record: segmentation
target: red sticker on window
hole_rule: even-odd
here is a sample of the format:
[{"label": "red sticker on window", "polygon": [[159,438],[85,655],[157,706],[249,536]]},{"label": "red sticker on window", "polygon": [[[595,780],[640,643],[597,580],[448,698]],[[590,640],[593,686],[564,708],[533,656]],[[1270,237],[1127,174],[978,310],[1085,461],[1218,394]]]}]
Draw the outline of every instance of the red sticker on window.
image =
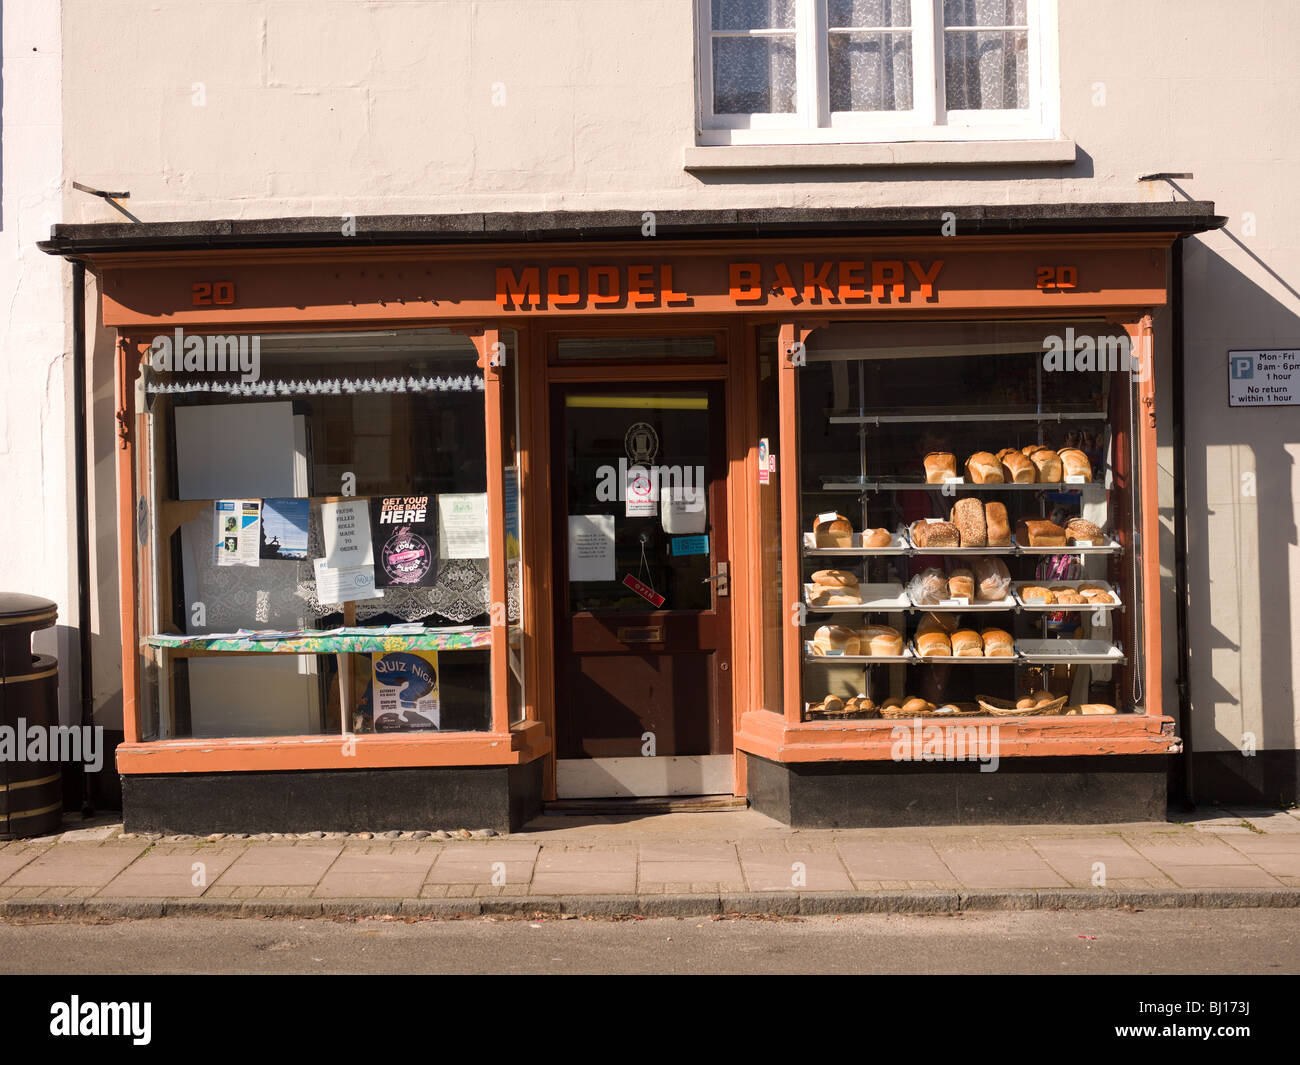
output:
[{"label": "red sticker on window", "polygon": [[657,593],[651,588],[628,573],[623,580],[623,584],[657,608],[662,607],[666,598]]}]

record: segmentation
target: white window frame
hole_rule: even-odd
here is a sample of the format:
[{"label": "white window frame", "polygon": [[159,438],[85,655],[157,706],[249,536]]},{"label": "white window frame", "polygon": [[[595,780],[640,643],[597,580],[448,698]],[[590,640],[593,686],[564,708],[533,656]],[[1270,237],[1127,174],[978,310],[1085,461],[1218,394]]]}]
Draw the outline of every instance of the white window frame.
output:
[{"label": "white window frame", "polygon": [[[696,0],[697,144],[706,145],[810,144],[921,141],[1037,140],[1060,138],[1060,93],[1057,0],[1027,0],[1029,105],[1025,110],[946,110],[942,46],[942,0],[911,0],[913,107],[911,111],[829,112],[829,68],[826,0],[795,0],[796,82],[796,111],[788,113],[714,114],[713,103],[711,0]],[[754,36],[769,35],[768,31],[755,31]]]}]

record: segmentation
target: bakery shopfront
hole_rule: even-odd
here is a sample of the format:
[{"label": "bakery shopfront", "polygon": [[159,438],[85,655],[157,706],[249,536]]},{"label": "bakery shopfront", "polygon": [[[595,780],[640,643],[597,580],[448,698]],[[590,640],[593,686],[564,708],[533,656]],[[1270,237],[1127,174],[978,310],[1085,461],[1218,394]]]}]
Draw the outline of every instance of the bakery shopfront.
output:
[{"label": "bakery shopfront", "polygon": [[755,808],[794,825],[1127,820],[1163,817],[1168,755],[1179,746],[1162,683],[1156,468],[1156,368],[1171,355],[1158,329],[1173,241],[1221,224],[1209,203],[968,208],[947,237],[937,211],[891,210],[660,213],[647,238],[643,214],[362,218],[345,237],[326,219],[57,227],[45,246],[97,276],[105,343],[93,358],[114,360],[124,734],[117,752],[127,829],[190,832],[516,827],[552,800],[745,795]]}]

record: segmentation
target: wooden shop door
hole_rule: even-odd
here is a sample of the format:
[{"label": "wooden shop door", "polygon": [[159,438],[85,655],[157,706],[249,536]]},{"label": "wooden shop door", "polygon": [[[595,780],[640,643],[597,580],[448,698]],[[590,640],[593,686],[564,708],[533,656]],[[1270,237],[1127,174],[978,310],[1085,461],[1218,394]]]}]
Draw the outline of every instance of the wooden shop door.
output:
[{"label": "wooden shop door", "polygon": [[733,789],[730,654],[730,600],[723,383],[702,381],[688,384],[554,384],[551,391],[555,586],[557,791],[559,798],[730,794]]}]

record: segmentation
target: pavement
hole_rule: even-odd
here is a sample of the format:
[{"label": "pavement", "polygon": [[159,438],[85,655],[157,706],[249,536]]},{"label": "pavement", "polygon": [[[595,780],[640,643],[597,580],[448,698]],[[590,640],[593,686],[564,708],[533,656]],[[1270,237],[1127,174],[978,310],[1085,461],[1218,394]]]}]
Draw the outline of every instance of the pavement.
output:
[{"label": "pavement", "polygon": [[504,839],[469,832],[309,833],[241,838],[229,835],[148,837],[123,833],[120,823],[69,820],[60,834],[0,844],[0,919],[138,919],[168,916],[441,917],[547,914],[660,917],[735,914],[947,913],[994,910],[1300,907],[1300,811],[1214,809],[1177,822],[1086,826],[966,826],[937,828],[794,830],[750,810],[618,817],[546,815]]}]

